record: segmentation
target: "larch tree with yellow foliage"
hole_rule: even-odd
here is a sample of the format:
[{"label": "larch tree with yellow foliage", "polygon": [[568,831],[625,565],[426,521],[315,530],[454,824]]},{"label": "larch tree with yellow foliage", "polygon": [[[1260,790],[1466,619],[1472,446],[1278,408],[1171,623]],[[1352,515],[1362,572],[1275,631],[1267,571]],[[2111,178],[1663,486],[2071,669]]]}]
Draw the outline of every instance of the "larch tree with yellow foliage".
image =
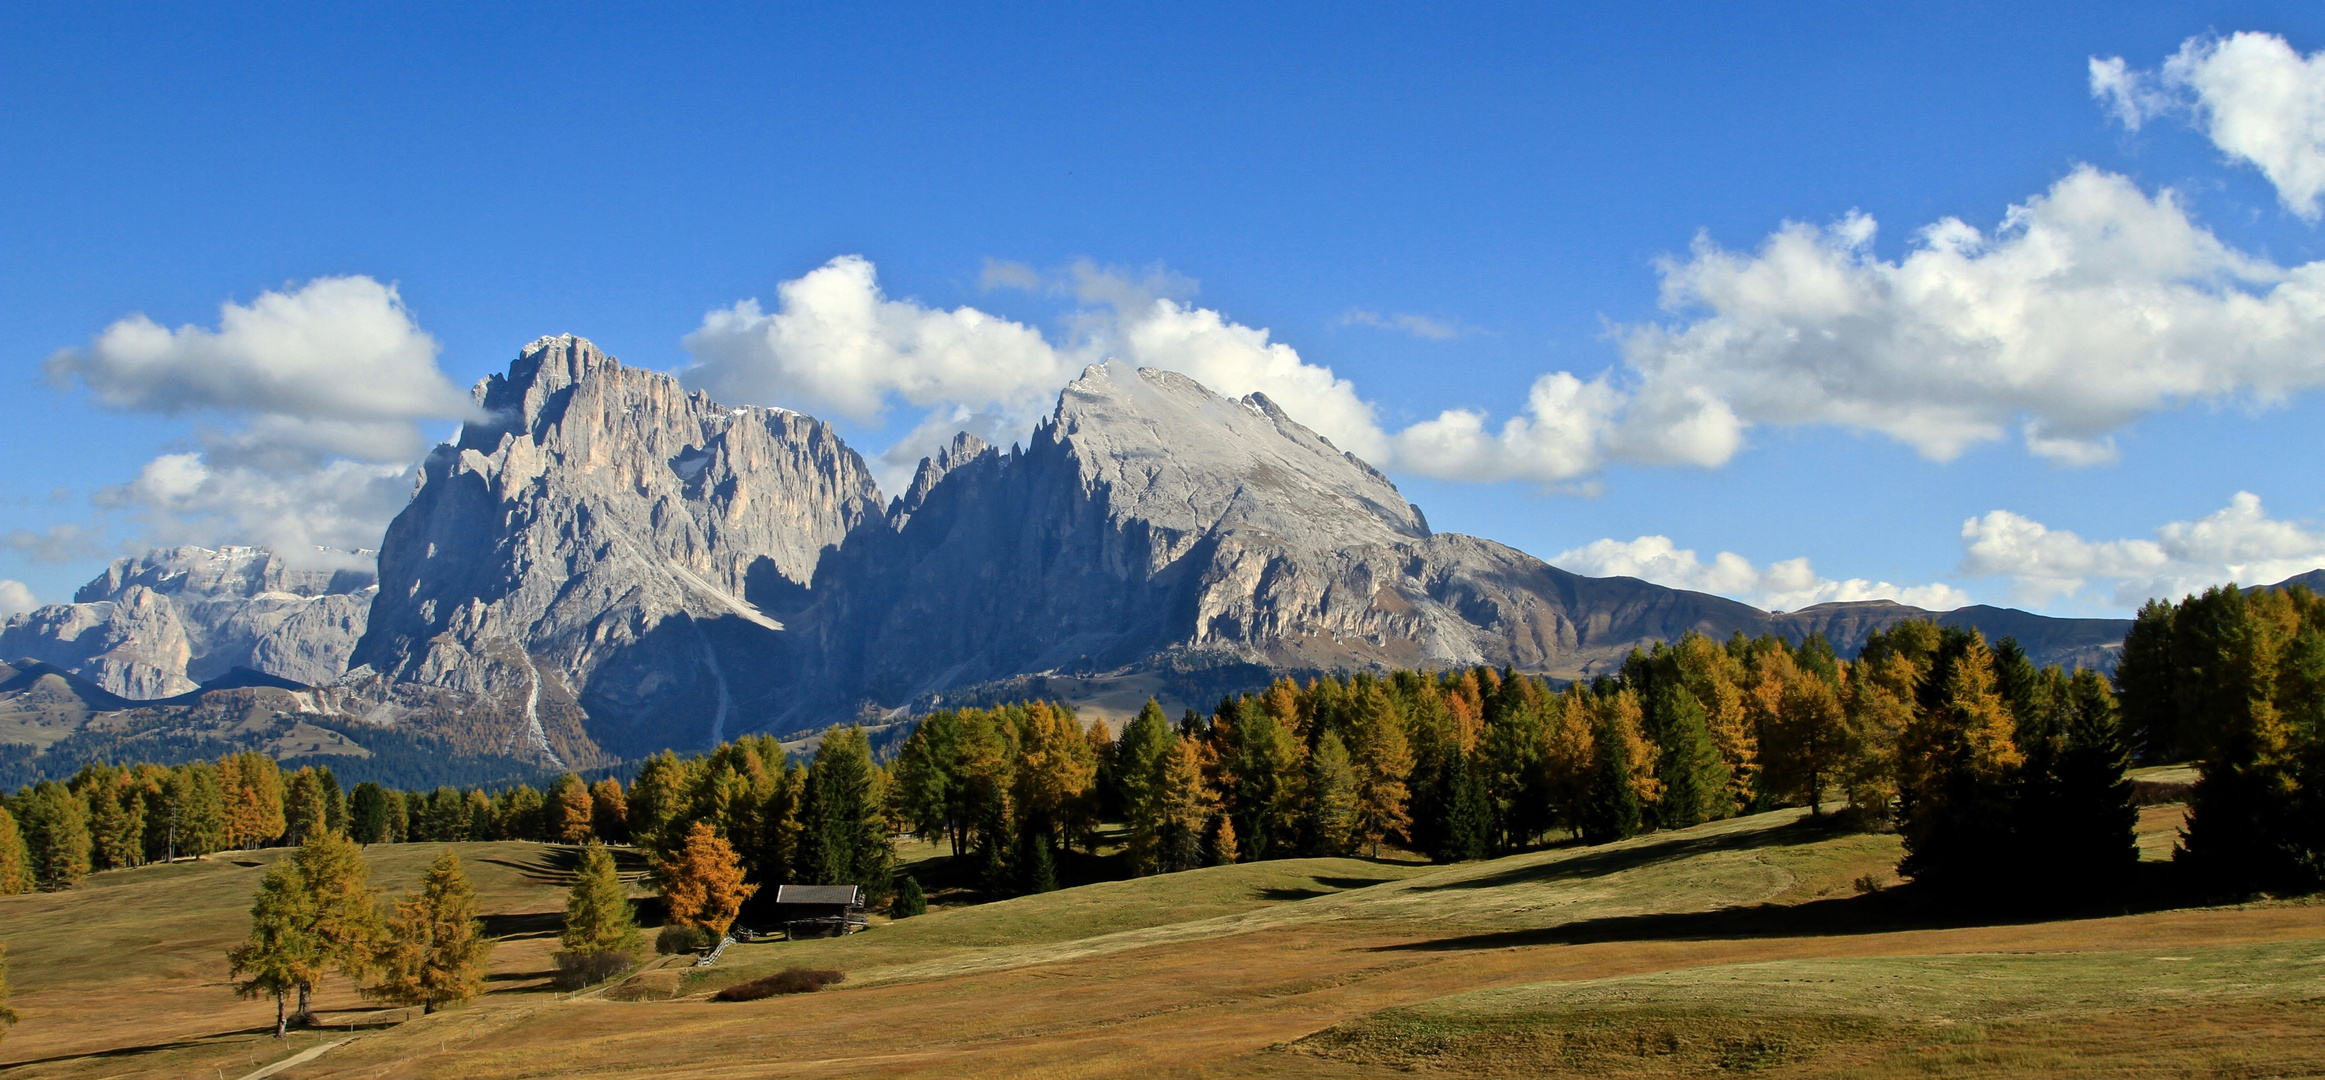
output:
[{"label": "larch tree with yellow foliage", "polygon": [[655,878],[667,902],[669,919],[674,923],[701,928],[715,938],[724,934],[740,911],[741,905],[759,890],[757,885],[746,883],[741,861],[732,847],[705,822],[693,822],[676,857],[655,866]]},{"label": "larch tree with yellow foliage", "polygon": [[397,902],[375,959],[385,978],[370,994],[393,1005],[420,1005],[425,1013],[432,1013],[440,1005],[470,1001],[481,992],[493,944],[477,915],[478,901],[455,853],[448,849],[432,864],[418,891]]}]

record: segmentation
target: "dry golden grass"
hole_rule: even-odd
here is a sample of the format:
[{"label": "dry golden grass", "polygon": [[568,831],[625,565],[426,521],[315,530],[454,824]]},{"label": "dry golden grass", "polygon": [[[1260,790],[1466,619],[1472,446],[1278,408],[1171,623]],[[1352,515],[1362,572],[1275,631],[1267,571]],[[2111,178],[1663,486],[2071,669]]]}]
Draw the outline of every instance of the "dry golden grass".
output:
[{"label": "dry golden grass", "polygon": [[[942,911],[840,940],[737,946],[717,968],[696,974],[674,958],[608,992],[563,996],[538,988],[553,931],[557,849],[512,844],[498,863],[474,858],[489,909],[516,935],[495,957],[495,989],[477,1004],[402,1023],[356,1011],[328,1014],[380,1026],[283,1074],[294,1077],[1259,1076],[1539,1075],[1666,1076],[1748,1068],[1776,1075],[2284,1075],[2318,1071],[2325,1057],[2315,992],[2325,965],[2325,907],[2293,902],[2038,921],[1996,921],[1928,907],[1905,890],[1858,895],[1858,877],[1891,879],[1895,838],[1833,831],[1787,811],[1597,848],[1567,848],[1448,868],[1320,859],[1226,867]],[[171,1000],[168,963],[50,986],[75,960],[41,950],[12,980],[39,1010],[0,1049],[21,1076],[234,1075],[289,1050],[250,1031],[271,1019],[271,1005],[232,1001],[215,959]],[[163,935],[215,938],[167,948],[214,958],[236,934],[255,868],[171,869],[185,897],[234,896],[222,917],[216,901]],[[822,992],[731,1004],[708,1000],[717,987],[794,965],[845,970],[848,980]],[[68,897],[0,900],[0,934],[57,927],[65,904],[104,919],[106,882]],[[434,849],[375,849],[383,879],[414,875]],[[71,1009],[102,999],[123,1018],[82,1027]]]}]

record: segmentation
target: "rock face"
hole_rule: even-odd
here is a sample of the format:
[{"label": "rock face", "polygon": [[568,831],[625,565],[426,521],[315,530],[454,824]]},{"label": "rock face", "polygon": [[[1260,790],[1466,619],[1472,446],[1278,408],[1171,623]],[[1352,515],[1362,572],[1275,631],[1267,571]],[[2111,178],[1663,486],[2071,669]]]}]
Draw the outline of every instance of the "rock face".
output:
[{"label": "rock face", "polygon": [[389,528],[380,559],[381,593],[354,657],[355,675],[467,694],[523,716],[523,748],[557,761],[588,757],[592,747],[553,745],[544,710],[582,710],[590,740],[623,756],[667,746],[698,746],[750,728],[737,718],[763,716],[789,699],[775,659],[786,654],[784,619],[803,604],[819,556],[861,525],[882,520],[878,491],[861,459],[820,421],[777,409],[726,407],[684,390],[667,374],[624,367],[585,340],[569,336],[537,340],[501,375],[481,381],[474,394],[495,421],[470,425],[426,460],[414,499]]},{"label": "rock face", "polygon": [[29,658],[56,665],[126,699],[153,699],[186,693],[241,666],[309,685],[339,679],[363,627],[374,591],[368,555],[318,554],[318,561],[342,565],[303,569],[265,549],[246,547],[214,549],[188,546],[155,550],[142,557],[117,559],[105,572],[78,591],[73,604],[53,605],[14,617],[0,631],[0,658]]},{"label": "rock face", "polygon": [[[1386,477],[1297,423],[1261,394],[1230,401],[1180,374],[1110,365],[1088,368],[1023,450],[1004,453],[967,439],[925,464],[885,529],[857,535],[818,572],[816,615],[828,646],[815,684],[846,687],[888,704],[1032,671],[1106,672],[1155,662],[1241,663],[1279,671],[1488,664],[1572,678],[1613,667],[1634,646],[1695,631],[1714,635],[1774,633],[1797,640],[1821,631],[1851,650],[1873,630],[1930,613],[1896,604],[1840,605],[1777,616],[1735,602],[1624,578],[1596,579],[1568,573],[1501,544],[1433,531]],[[2088,663],[2099,640],[2119,641],[2125,624],[2114,620],[2053,620],[1997,609],[1965,609],[1982,622],[2020,621],[2005,631],[2040,639],[2045,624],[2089,623],[2068,651]],[[2038,659],[2069,659],[2031,640]]]},{"label": "rock face", "polygon": [[[1687,632],[1829,636],[1845,654],[1873,630],[1928,613],[1894,604],[1831,605],[1783,615],[1627,578],[1581,578],[1492,541],[1436,532],[1385,476],[1299,424],[1261,394],[1229,400],[1180,375],[1103,364],[1083,372],[1025,446],[1000,450],[965,435],[922,465],[910,488],[886,508],[863,462],[823,422],[777,409],[728,407],[685,391],[670,375],[628,368],[571,336],[538,340],[475,393],[493,421],[473,424],[427,459],[419,488],[382,543],[379,594],[333,701],[377,723],[418,723],[476,751],[578,766],[762,730],[788,734],[1020,678],[1076,675],[1126,679],[1209,671],[1249,680],[1272,672],[1489,663],[1571,679],[1613,667],[1630,648]],[[2103,658],[2123,620],[2052,620],[1992,608],[1944,616],[2019,636],[2037,660]],[[307,661],[292,646],[354,623],[310,607],[279,626],[328,625],[252,645],[252,657],[282,666]]]}]

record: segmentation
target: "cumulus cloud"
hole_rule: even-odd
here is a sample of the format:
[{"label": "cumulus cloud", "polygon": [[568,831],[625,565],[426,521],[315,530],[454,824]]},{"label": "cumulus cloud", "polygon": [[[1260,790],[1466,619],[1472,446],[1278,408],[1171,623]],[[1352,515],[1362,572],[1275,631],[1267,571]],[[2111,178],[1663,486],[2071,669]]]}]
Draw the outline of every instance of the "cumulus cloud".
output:
[{"label": "cumulus cloud", "polygon": [[2325,194],[2325,50],[2302,56],[2281,36],[2242,31],[2224,39],[2213,36],[2192,37],[2155,72],[2131,69],[2121,57],[2089,59],[2090,90],[2122,124],[2136,132],[2147,119],[2174,114],[2188,116],[2226,156],[2257,168],[2276,189],[2285,208],[2313,223],[2320,218],[2320,196]]},{"label": "cumulus cloud", "polygon": [[711,312],[683,342],[696,362],[680,374],[687,384],[725,400],[825,410],[862,422],[877,422],[896,404],[926,410],[913,432],[880,455],[884,487],[909,474],[910,464],[965,429],[1002,444],[1047,411],[1056,391],[1086,365],[1109,359],[1185,373],[1225,396],[1264,392],[1304,424],[1357,455],[1385,461],[1389,441],[1352,383],[1306,361],[1263,328],[1248,327],[1186,300],[1196,283],[1158,268],[1140,275],[1081,263],[1059,273],[1043,273],[1017,263],[988,262],[980,278],[983,286],[1071,296],[1078,305],[1054,340],[1030,327],[965,306],[947,310],[885,295],[870,260],[845,255],[778,287],[773,311],[750,298]]},{"label": "cumulus cloud", "polygon": [[0,619],[31,610],[40,606],[30,588],[23,583],[12,579],[0,579]]},{"label": "cumulus cloud", "polygon": [[2272,584],[2325,566],[2325,533],[2267,515],[2257,495],[2239,491],[2225,508],[2197,520],[2169,523],[2157,529],[2153,538],[2088,541],[2067,530],[2055,530],[2019,514],[2000,509],[1964,522],[1961,535],[1965,550],[1963,574],[2010,579],[2014,597],[2031,605],[2079,595],[2087,585],[2100,584],[2113,606],[2130,608],[2151,597],[2175,597],[2232,581],[2245,585]]},{"label": "cumulus cloud", "polygon": [[106,326],[86,348],[59,350],[44,365],[50,378],[59,384],[79,383],[101,402],[117,408],[171,415],[201,412],[259,420],[239,436],[244,446],[378,460],[415,458],[426,445],[416,421],[473,416],[474,404],[436,368],[437,342],[418,327],[393,286],[357,276],[317,279],[294,289],[264,292],[249,305],[225,302],[217,330],[189,325],[170,330],[137,313]]},{"label": "cumulus cloud", "polygon": [[1886,599],[1938,612],[1969,605],[1971,599],[1960,590],[1944,584],[1902,586],[1859,578],[1836,581],[1819,576],[1805,557],[1774,562],[1761,569],[1733,552],[1721,552],[1704,562],[1694,550],[1678,548],[1669,537],[1654,535],[1627,541],[1602,539],[1558,555],[1547,561],[1570,571],[1591,576],[1629,576],[1671,587],[1726,596],[1774,611],[1796,610],[1822,603]]},{"label": "cumulus cloud", "polygon": [[313,469],[277,473],[241,466],[220,466],[199,452],[165,454],[148,462],[133,481],[99,491],[94,499],[100,507],[124,512],[143,525],[145,542],[156,545],[242,543],[269,547],[296,564],[319,565],[340,560],[338,553],[377,548],[386,525],[409,499],[415,478],[414,466],[335,459]]},{"label": "cumulus cloud", "polygon": [[1013,403],[1052,392],[1068,378],[1069,365],[1035,329],[964,306],[947,311],[885,296],[871,262],[859,256],[843,256],[778,287],[776,310],[767,313],[754,298],[708,313],[701,326],[682,340],[697,362],[683,373],[687,384],[730,402],[776,402],[835,413],[863,423],[877,421],[895,398],[913,405]]},{"label": "cumulus cloud", "polygon": [[323,278],[222,306],[217,327],[164,328],[140,313],[115,321],[80,349],[62,350],[48,358],[46,372],[57,384],[78,384],[108,407],[173,416],[191,414],[202,420],[198,451],[163,454],[149,462],[134,480],[98,493],[96,503],[141,525],[143,543],[262,543],[296,559],[317,548],[375,548],[386,524],[409,496],[413,462],[427,445],[424,422],[476,419],[477,407],[437,367],[438,344],[419,327],[393,286],[355,276]]}]

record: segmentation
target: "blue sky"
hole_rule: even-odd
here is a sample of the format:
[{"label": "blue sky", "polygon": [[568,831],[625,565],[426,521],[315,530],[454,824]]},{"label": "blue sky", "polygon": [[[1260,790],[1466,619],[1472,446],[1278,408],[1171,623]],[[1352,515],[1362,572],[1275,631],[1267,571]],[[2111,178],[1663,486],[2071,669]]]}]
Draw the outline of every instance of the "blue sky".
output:
[{"label": "blue sky", "polygon": [[[718,392],[824,415],[889,470],[956,417],[997,434],[1022,429],[1079,362],[1106,354],[1182,368],[1231,393],[1258,389],[1387,468],[1438,528],[1488,536],[1584,572],[1628,572],[1782,607],[1869,594],[2116,615],[2149,593],[2325,566],[2325,495],[2315,480],[2325,309],[2306,306],[2325,246],[2315,212],[2325,151],[2325,10],[2309,4],[2077,5],[1518,6],[1043,9],[528,6],[10,7],[0,58],[0,580],[0,607],[62,600],[113,556],[150,542],[359,542],[409,485],[401,466],[458,423],[457,393],[536,336],[569,332]],[[885,305],[845,336],[831,313],[873,302]],[[258,328],[218,332],[229,301]],[[1979,234],[1916,238],[1951,217]]]}]

